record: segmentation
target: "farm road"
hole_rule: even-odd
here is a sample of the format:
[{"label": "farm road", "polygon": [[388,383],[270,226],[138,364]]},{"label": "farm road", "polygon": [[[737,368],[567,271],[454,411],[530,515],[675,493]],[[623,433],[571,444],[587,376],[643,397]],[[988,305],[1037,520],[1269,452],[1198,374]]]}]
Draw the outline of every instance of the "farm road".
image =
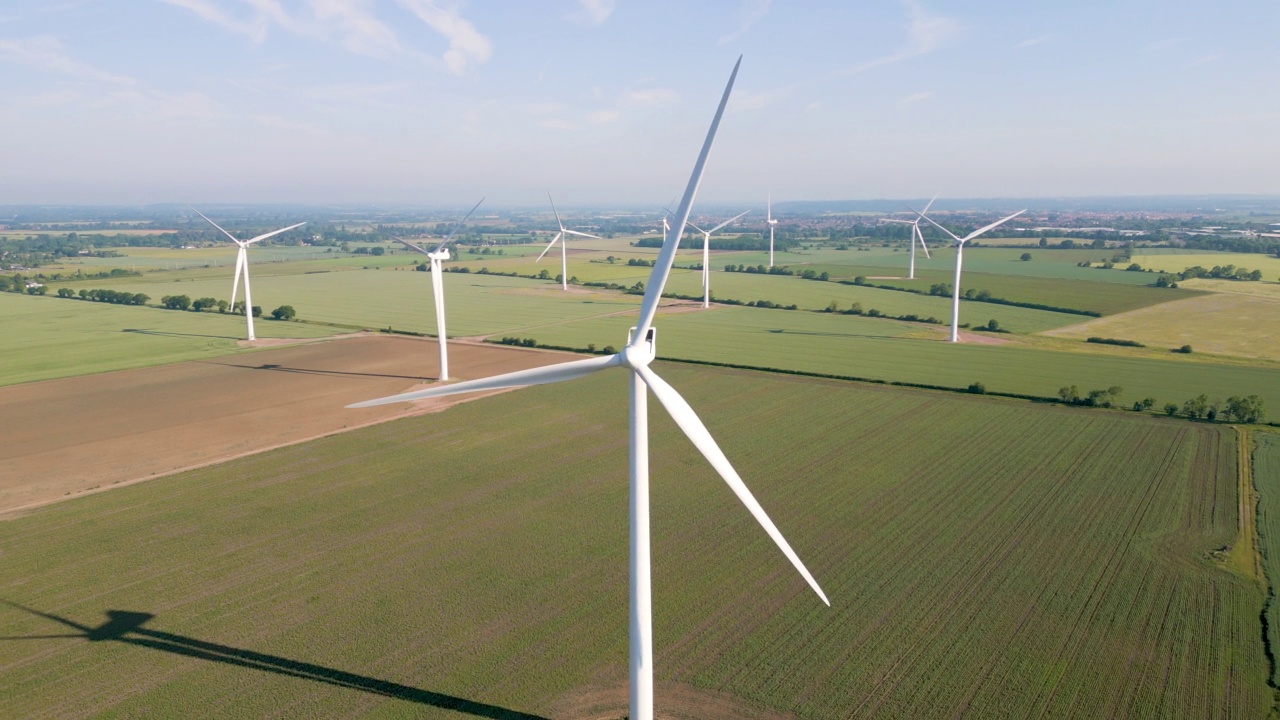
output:
[{"label": "farm road", "polygon": [[[0,505],[0,517],[67,498],[217,462],[403,416],[438,410],[460,401],[456,398],[347,411],[346,404],[409,390],[437,373],[435,340],[387,336],[363,336],[246,353],[223,358],[0,387]],[[462,380],[548,364],[565,356],[544,351],[466,343],[451,343],[451,365]]]}]

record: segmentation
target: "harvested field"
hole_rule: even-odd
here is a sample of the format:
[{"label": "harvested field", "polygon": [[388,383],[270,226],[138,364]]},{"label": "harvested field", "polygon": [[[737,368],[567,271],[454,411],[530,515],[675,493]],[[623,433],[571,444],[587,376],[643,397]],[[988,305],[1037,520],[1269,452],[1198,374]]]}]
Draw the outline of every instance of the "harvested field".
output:
[{"label": "harvested field", "polygon": [[1094,336],[1132,340],[1156,347],[1175,348],[1189,344],[1195,351],[1274,360],[1280,360],[1280,300],[1253,295],[1216,293],[1203,296],[1177,300],[1043,332],[1044,335],[1083,339]]},{"label": "harvested field", "polygon": [[[661,410],[651,407],[655,637],[659,708],[677,717],[794,716],[798,718],[1263,718],[1273,701],[1261,638],[1262,590],[1214,559],[1237,535],[1235,432],[1230,427],[1011,401],[660,363],[656,369],[687,397],[833,601],[829,609],[817,599]],[[16,717],[470,717],[532,720],[562,711],[609,712],[626,669],[627,518],[625,374],[614,370],[564,385],[530,388],[48,507],[0,525],[0,600],[0,653],[0,706]],[[698,703],[681,708],[681,688],[692,688]]]},{"label": "harvested field", "polygon": [[[70,378],[0,388],[0,417],[9,419],[0,438],[0,515],[71,496],[190,468],[441,405],[392,405],[359,414],[343,409],[346,404],[404,391],[438,373],[436,341],[384,336],[366,336],[158,367]],[[567,356],[561,354],[488,345],[450,343],[453,372],[466,379],[551,363]]]}]

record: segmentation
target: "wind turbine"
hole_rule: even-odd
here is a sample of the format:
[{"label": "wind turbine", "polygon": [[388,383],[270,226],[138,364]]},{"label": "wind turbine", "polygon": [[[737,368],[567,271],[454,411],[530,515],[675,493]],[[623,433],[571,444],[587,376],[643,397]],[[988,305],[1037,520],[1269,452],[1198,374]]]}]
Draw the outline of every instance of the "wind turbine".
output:
[{"label": "wind turbine", "polygon": [[455,234],[484,200],[483,196],[470,211],[454,227],[433,252],[426,250],[419,246],[401,238],[394,239],[411,249],[428,257],[430,262],[437,329],[437,335],[440,359],[439,381],[448,381],[447,338],[445,316],[442,261],[449,259],[450,255],[447,245]]},{"label": "wind turbine", "polygon": [[743,482],[694,411],[673,387],[660,378],[649,366],[656,356],[654,318],[711,148],[741,62],[740,56],[727,84],[671,226],[667,232],[647,284],[637,326],[630,331],[626,346],[618,354],[575,361],[362,402],[348,407],[365,407],[484,390],[552,383],[579,378],[607,368],[622,367],[630,372],[630,499],[630,602],[629,619],[630,719],[653,720],[653,652],[651,606],[647,392],[651,390],[692,443],[699,450],[825,604],[831,605],[815,580]]},{"label": "wind turbine", "polygon": [[963,248],[968,241],[973,239],[1025,212],[1026,208],[974,231],[962,239],[958,237],[947,229],[918,211],[914,211],[921,218],[927,220],[936,227],[943,231],[957,242],[957,250],[954,281],[952,319],[950,342],[955,343],[959,342],[958,329],[961,269]]},{"label": "wind turbine", "polygon": [[559,227],[559,231],[554,237],[535,262],[539,262],[556,242],[560,240],[562,251],[562,288],[567,291],[567,284],[568,280],[567,269],[567,244],[564,235],[574,235],[582,237],[597,239],[602,239],[596,236],[571,230],[564,227],[555,208],[554,203],[548,191],[548,196]]},{"label": "wind turbine", "polygon": [[254,328],[252,305],[247,256],[247,248],[252,244],[307,224],[305,222],[292,225],[284,228],[260,235],[245,241],[241,241],[194,208],[191,209],[237,244],[238,248],[235,273],[231,298],[231,305],[234,309],[235,300],[239,287],[239,283],[242,275],[244,282],[244,307],[247,324],[247,340],[252,341],[256,340]]},{"label": "wind turbine", "polygon": [[774,230],[779,220],[772,217],[771,210],[771,191],[768,196],[767,207],[767,217],[766,221],[769,226],[770,232],[769,254],[770,258],[769,266],[771,269],[774,265]]},{"label": "wind turbine", "polygon": [[709,308],[709,242],[712,234],[746,215],[749,211],[744,212],[720,224],[709,230],[703,230],[696,225],[690,222],[689,225],[704,235],[703,250],[702,275],[702,282],[704,293],[703,308]]},{"label": "wind turbine", "polygon": [[918,213],[918,217],[913,221],[898,219],[886,218],[884,222],[906,224],[913,226],[911,232],[912,236],[908,279],[914,279],[915,259],[916,246],[917,242],[924,251],[926,258],[930,258],[927,246],[925,244],[922,233],[919,228],[919,224],[931,207],[937,196],[935,195],[920,213]]}]

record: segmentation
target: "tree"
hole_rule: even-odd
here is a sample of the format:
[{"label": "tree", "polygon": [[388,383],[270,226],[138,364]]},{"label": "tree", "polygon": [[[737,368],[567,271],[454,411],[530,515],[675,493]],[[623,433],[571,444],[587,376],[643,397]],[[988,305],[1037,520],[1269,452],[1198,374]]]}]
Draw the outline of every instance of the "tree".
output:
[{"label": "tree", "polygon": [[379,246],[371,248],[370,253],[375,256],[382,256],[385,252],[385,248]]},{"label": "tree", "polygon": [[1224,413],[1229,422],[1233,420],[1238,422],[1253,423],[1261,421],[1265,416],[1265,412],[1262,399],[1256,395],[1251,395],[1247,397],[1232,396],[1226,401]]},{"label": "tree", "polygon": [[1172,403],[1167,403],[1164,407],[1164,411],[1166,415],[1171,417],[1177,414],[1179,408],[1176,404]]},{"label": "tree", "polygon": [[150,300],[149,296],[143,293],[134,293],[132,304],[141,306],[146,304]]},{"label": "tree", "polygon": [[164,307],[168,309],[181,310],[186,310],[191,307],[192,301],[190,297],[186,295],[169,295],[161,298],[161,302]]},{"label": "tree", "polygon": [[217,309],[219,313],[226,313],[230,306],[228,302],[224,300],[218,300],[217,305]]},{"label": "tree", "polygon": [[210,297],[203,297],[193,301],[191,307],[192,311],[201,312],[214,309],[217,305],[217,299]]},{"label": "tree", "polygon": [[1065,386],[1059,389],[1058,394],[1062,402],[1074,404],[1079,403],[1080,397],[1078,387],[1074,384],[1069,386]]},{"label": "tree", "polygon": [[1020,259],[1022,261],[1031,261],[1032,257],[1029,252],[1025,252],[1021,254]]},{"label": "tree", "polygon": [[57,296],[63,298],[70,298],[74,297],[75,293],[69,288],[64,287],[57,290]]},{"label": "tree", "polygon": [[1189,345],[1184,345],[1172,351],[1175,352],[1184,354],[1188,354],[1192,353],[1192,347]]},{"label": "tree", "polygon": [[984,383],[980,382],[974,382],[969,385],[967,389],[968,393],[979,394],[986,394],[986,389]]},{"label": "tree", "polygon": [[1194,398],[1185,401],[1182,407],[1182,413],[1188,417],[1193,419],[1197,419],[1206,414],[1208,410],[1208,399],[1206,395],[1202,394]]},{"label": "tree", "polygon": [[288,321],[293,320],[296,316],[296,310],[290,305],[283,305],[271,311],[271,316],[276,320]]},{"label": "tree", "polygon": [[987,329],[994,332],[1000,330],[998,321],[994,319],[990,319],[987,324]]},{"label": "tree", "polygon": [[262,307],[256,305],[252,307],[252,311],[253,317],[262,317]]}]

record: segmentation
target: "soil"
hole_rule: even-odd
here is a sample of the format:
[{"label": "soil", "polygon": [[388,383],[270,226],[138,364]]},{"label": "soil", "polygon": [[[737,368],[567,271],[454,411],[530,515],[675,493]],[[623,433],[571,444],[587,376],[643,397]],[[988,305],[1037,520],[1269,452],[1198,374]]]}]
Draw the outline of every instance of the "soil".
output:
[{"label": "soil", "polygon": [[[655,718],[665,720],[794,720],[794,714],[761,709],[745,703],[730,695],[673,683],[656,683],[654,688]],[[549,716],[558,720],[621,720],[628,716],[629,686],[624,678],[620,682],[575,690],[553,704]]]},{"label": "soil", "polygon": [[[401,417],[432,412],[498,391],[356,410],[344,409],[347,404],[421,388],[438,373],[438,350],[434,339],[374,335],[300,344],[215,359],[0,387],[0,418],[5,418],[5,431],[0,434],[0,519],[32,508],[91,492],[96,492]],[[564,361],[577,356],[541,350],[450,341],[450,366],[455,379],[472,379]]]}]

